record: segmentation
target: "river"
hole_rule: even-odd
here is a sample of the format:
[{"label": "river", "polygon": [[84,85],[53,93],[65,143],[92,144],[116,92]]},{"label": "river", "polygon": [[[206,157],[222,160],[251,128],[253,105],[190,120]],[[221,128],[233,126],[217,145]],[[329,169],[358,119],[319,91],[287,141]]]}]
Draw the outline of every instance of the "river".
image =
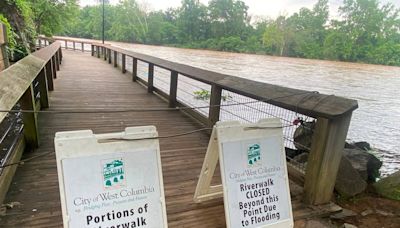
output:
[{"label": "river", "polygon": [[184,64],[222,73],[292,88],[301,89],[350,98],[358,101],[359,107],[353,114],[348,136],[348,141],[368,141],[376,151],[376,155],[383,160],[382,174],[387,175],[400,169],[400,67],[396,67],[376,65],[305,59],[234,53],[155,46],[113,42],[109,42],[116,46]]}]

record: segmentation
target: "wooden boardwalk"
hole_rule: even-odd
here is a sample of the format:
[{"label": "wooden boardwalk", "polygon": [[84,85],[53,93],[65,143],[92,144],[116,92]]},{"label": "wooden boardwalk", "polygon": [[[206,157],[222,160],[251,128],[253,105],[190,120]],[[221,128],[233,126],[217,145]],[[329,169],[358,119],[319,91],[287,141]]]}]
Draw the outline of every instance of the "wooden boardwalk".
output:
[{"label": "wooden boardwalk", "polygon": [[[168,103],[153,94],[148,93],[146,89],[137,83],[133,83],[129,73],[125,74],[102,60],[80,52],[64,51],[63,61],[54,84],[55,90],[50,93],[50,109],[124,109],[144,107],[168,107]],[[225,227],[225,219],[222,199],[213,200],[199,204],[194,203],[192,199],[208,143],[209,135],[202,132],[181,137],[160,140],[161,154],[169,227]],[[5,216],[0,216],[0,227],[62,227],[62,222],[55,154],[51,154],[31,161],[19,166],[6,198],[5,203],[17,202],[21,204],[7,210]],[[101,133],[121,131],[128,126],[155,125],[160,135],[167,135],[181,133],[198,129],[203,127],[198,122],[178,111],[161,111],[159,112],[147,112],[79,114],[52,114],[48,113],[39,115],[40,137],[41,144],[38,150],[24,153],[23,159],[43,153],[54,151],[53,139],[56,132],[73,130],[92,129],[96,134]],[[320,215],[324,210],[306,207],[300,202],[301,188],[292,183],[291,186],[294,214],[297,218],[311,216],[315,212]],[[218,183],[220,179],[218,171],[213,182]]]}]

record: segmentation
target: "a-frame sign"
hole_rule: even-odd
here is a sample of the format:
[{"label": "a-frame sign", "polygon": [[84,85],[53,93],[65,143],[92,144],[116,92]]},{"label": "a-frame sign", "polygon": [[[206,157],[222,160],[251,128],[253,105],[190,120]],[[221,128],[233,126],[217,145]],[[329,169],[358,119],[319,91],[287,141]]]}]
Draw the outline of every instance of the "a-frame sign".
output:
[{"label": "a-frame sign", "polygon": [[[289,185],[283,141],[282,125],[279,119],[264,119],[254,124],[242,124],[236,121],[226,122],[218,122],[213,129],[194,197],[194,202],[201,202],[223,196],[227,228],[242,227],[293,227],[293,218],[290,197]],[[220,165],[222,185],[211,186],[211,182],[219,160]]]}]

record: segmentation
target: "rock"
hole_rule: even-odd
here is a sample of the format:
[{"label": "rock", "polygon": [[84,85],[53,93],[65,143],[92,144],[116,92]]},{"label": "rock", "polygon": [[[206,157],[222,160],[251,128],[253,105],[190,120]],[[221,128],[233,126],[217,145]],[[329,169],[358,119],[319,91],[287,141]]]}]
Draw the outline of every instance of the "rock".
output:
[{"label": "rock", "polygon": [[376,212],[376,213],[386,217],[390,216],[394,216],[394,214],[392,213],[377,209]]},{"label": "rock", "polygon": [[366,189],[367,185],[366,181],[362,178],[361,177],[357,170],[352,166],[350,161],[345,157],[343,156],[341,160],[336,180],[335,184],[335,188],[338,193],[342,196],[348,198],[346,197],[351,197],[356,195],[362,192]]},{"label": "rock", "polygon": [[368,182],[375,182],[376,178],[379,177],[379,170],[382,165],[382,162],[372,154],[366,151],[358,149],[344,149],[343,154],[347,159],[349,159],[352,165],[360,174],[363,179]]},{"label": "rock", "polygon": [[309,152],[309,148],[311,147],[312,137],[315,126],[315,121],[311,122],[305,122],[300,125],[295,131],[293,137],[295,147],[299,150]]},{"label": "rock", "polygon": [[372,150],[372,149],[369,143],[364,141],[359,141],[361,142],[356,142],[350,143],[346,142],[345,144],[345,148],[352,149],[360,149],[365,151],[369,151]]},{"label": "rock", "polygon": [[386,198],[392,199],[400,201],[400,171],[398,171],[380,180],[376,183],[375,182],[374,187],[377,193]]},{"label": "rock", "polygon": [[297,150],[285,147],[286,156],[290,158],[293,158],[302,153],[304,152]]},{"label": "rock", "polygon": [[17,207],[23,205],[19,202],[11,202],[3,205],[6,206],[4,207],[11,209],[15,207]]},{"label": "rock", "polygon": [[330,228],[331,226],[325,222],[321,220],[311,219],[312,220],[308,220],[306,224],[305,228]]},{"label": "rock", "polygon": [[357,214],[357,213],[351,210],[343,208],[343,209],[340,213],[336,213],[336,214],[330,216],[331,219],[338,219],[342,220],[346,218],[356,216]]},{"label": "rock", "polygon": [[357,226],[347,223],[344,223],[342,227],[345,228],[357,228]]},{"label": "rock", "polygon": [[355,146],[362,150],[367,151],[371,150],[371,147],[369,143],[364,141],[359,141],[361,142],[357,142],[353,143]]},{"label": "rock", "polygon": [[299,163],[306,163],[308,160],[308,153],[301,153],[303,154],[297,155],[297,156],[293,158],[293,160]]},{"label": "rock", "polygon": [[373,210],[369,209],[366,210],[362,212],[361,213],[362,216],[366,216],[372,214],[373,212]]}]

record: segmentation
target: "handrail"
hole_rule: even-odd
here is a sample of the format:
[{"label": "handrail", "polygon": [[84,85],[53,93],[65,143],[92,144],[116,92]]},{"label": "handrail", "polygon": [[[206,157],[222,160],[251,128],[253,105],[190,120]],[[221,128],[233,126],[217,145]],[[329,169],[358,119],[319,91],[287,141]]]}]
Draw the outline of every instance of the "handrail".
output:
[{"label": "handrail", "polygon": [[[59,43],[53,43],[48,46],[29,55],[24,58],[5,70],[0,72],[0,109],[9,111],[15,108],[19,108],[23,110],[31,110],[35,111],[40,109],[49,107],[48,91],[53,89],[53,78],[56,78],[56,73],[61,62],[61,48]],[[2,149],[7,148],[5,157],[2,157],[1,165],[18,163],[25,148],[37,148],[39,145],[39,130],[37,114],[33,113],[24,113],[23,115],[18,114],[13,118],[18,118],[10,122],[6,112],[0,112],[0,125],[7,130],[0,132],[0,146]],[[3,202],[4,198],[16,169],[15,165],[0,169],[0,203]],[[19,128],[17,132],[10,130],[16,127]],[[2,140],[7,138],[13,140]],[[22,123],[19,121],[22,116]]]},{"label": "handrail", "polygon": [[[5,110],[11,110],[20,99],[24,93],[29,87],[32,83],[43,67],[46,61],[32,55],[29,55],[24,58],[5,70],[0,73],[0,109]],[[0,112],[0,122],[2,122],[8,113]]]},{"label": "handrail", "polygon": [[[52,44],[27,56],[0,73],[0,110],[11,110],[18,102],[22,102],[24,107],[20,108],[33,109],[37,107],[35,94],[34,90],[37,88],[40,93],[40,106],[45,108],[48,107],[48,90],[53,90],[53,78],[56,78],[56,72],[61,61],[61,47],[59,43],[52,43]],[[1,111],[0,116],[0,124],[6,118],[7,113]],[[32,143],[38,145],[37,135],[35,135]],[[30,126],[36,128],[36,123]],[[32,129],[36,134],[38,129]],[[26,125],[30,125],[30,123],[23,123]],[[29,116],[27,113],[25,117]]]},{"label": "handrail", "polygon": [[[176,72],[183,75],[210,85],[215,85],[225,90],[227,90],[255,99],[259,100],[293,111],[316,118],[321,117],[329,119],[334,119],[352,112],[358,108],[358,102],[355,100],[332,95],[327,95],[314,93],[310,95],[304,90],[294,89],[262,82],[255,81],[230,75],[224,74],[174,62],[156,57],[132,51],[127,50],[107,44],[103,44],[95,42],[83,41],[73,40],[75,39],[56,38],[56,40],[80,42],[95,46],[109,49],[144,62],[149,63],[164,69]],[[272,99],[277,97],[282,97],[278,99]]]}]

